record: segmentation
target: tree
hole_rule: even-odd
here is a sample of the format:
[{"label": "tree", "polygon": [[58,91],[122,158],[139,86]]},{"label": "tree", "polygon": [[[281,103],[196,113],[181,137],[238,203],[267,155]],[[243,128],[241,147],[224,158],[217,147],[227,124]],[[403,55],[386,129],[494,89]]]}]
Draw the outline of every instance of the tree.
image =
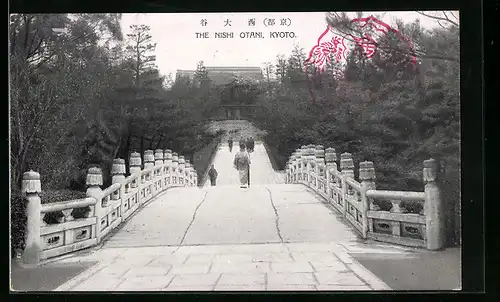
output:
[{"label": "tree", "polygon": [[204,65],[203,61],[199,61],[196,68],[194,76],[194,80],[196,83],[198,87],[203,88],[207,87],[209,84],[210,79],[208,75],[208,71]]},{"label": "tree", "polygon": [[[100,88],[106,86],[106,82],[96,80],[92,72],[106,70],[106,60],[100,61],[100,65],[95,65],[99,59],[106,57],[105,51],[97,43],[102,37],[106,41],[118,41],[122,38],[119,29],[120,14],[81,14],[70,17],[66,14],[48,14],[44,15],[12,14],[10,21],[10,30],[11,118],[11,131],[12,182],[20,186],[22,172],[29,168],[54,169],[61,166],[65,161],[60,158],[53,162],[58,156],[67,156],[72,153],[61,150],[61,145],[70,148],[76,148],[77,144],[68,143],[77,124],[83,121],[95,102],[81,102],[78,98],[82,95],[92,98],[97,97]],[[61,173],[44,180],[49,186],[51,181],[61,181],[68,178],[66,173]],[[64,118],[72,115],[72,119]]]},{"label": "tree", "polygon": [[278,80],[282,85],[285,84],[285,80],[287,68],[287,63],[284,55],[279,55],[278,54],[276,63],[275,68],[276,77]]},{"label": "tree", "polygon": [[132,34],[127,34],[128,39],[130,40],[130,44],[126,48],[129,53],[129,57],[132,64],[131,68],[133,68],[136,88],[141,85],[142,76],[146,73],[147,70],[156,69],[155,66],[156,56],[151,54],[156,48],[156,43],[152,43],[152,37],[149,33],[151,29],[150,26],[144,25],[131,25]]},{"label": "tree", "polygon": [[286,72],[287,81],[289,85],[297,85],[304,86],[308,79],[307,79],[304,68],[304,63],[306,60],[306,55],[303,49],[297,44],[295,44],[291,55],[288,59],[288,62]]}]

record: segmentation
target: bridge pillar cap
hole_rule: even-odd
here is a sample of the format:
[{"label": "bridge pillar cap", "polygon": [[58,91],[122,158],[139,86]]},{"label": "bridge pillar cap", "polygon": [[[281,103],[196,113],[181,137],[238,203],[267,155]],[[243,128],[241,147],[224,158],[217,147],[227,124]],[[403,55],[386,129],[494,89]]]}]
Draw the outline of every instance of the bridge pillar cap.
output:
[{"label": "bridge pillar cap", "polygon": [[88,171],[86,179],[86,185],[89,186],[99,186],[103,184],[102,170],[98,167],[92,167],[88,169]]},{"label": "bridge pillar cap", "polygon": [[32,170],[30,170],[28,171],[23,173],[23,180],[40,180],[40,175],[39,173]]},{"label": "bridge pillar cap", "polygon": [[41,192],[41,186],[40,175],[39,173],[32,170],[23,173],[22,186],[21,191],[27,193],[36,193]]}]

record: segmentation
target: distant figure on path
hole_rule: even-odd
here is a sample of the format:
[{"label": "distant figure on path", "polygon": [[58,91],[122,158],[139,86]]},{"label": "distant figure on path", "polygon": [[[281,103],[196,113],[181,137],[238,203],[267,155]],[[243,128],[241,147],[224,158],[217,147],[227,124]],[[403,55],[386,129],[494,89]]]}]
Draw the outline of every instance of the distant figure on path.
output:
[{"label": "distant figure on path", "polygon": [[239,141],[240,148],[242,144],[243,145],[246,146],[246,142],[245,138],[241,137]]},{"label": "distant figure on path", "polygon": [[240,188],[246,188],[249,184],[249,173],[250,165],[251,163],[249,154],[246,152],[244,143],[240,143],[240,150],[235,156],[233,163],[234,167],[238,170],[239,174],[240,186]]},{"label": "distant figure on path", "polygon": [[228,143],[229,146],[229,150],[232,154],[233,140],[232,138],[229,138]]},{"label": "distant figure on path", "polygon": [[216,181],[218,174],[217,170],[214,167],[214,165],[211,165],[211,167],[208,173],[210,179],[211,185],[212,186],[216,186]]},{"label": "distant figure on path", "polygon": [[249,137],[247,140],[246,144],[248,152],[253,152],[254,150],[254,143],[255,145],[253,138],[254,137]]}]

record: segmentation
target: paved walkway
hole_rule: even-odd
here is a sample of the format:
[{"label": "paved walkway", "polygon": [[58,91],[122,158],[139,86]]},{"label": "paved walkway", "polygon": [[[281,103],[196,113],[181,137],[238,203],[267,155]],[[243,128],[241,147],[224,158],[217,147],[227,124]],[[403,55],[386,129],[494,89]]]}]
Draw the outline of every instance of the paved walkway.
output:
[{"label": "paved walkway", "polygon": [[[256,142],[253,152],[250,153],[250,157],[252,162],[250,172],[250,182],[251,186],[255,185],[278,184],[285,184],[285,177],[284,173],[274,171],[266,150],[262,143]],[[234,169],[233,164],[234,157],[239,150],[238,142],[235,142],[231,153],[227,143],[223,143],[220,145],[213,162],[215,168],[218,172],[217,186],[226,186],[224,185],[239,186],[239,181],[238,172]],[[205,187],[210,186],[210,181],[207,179],[204,185]]]},{"label": "paved walkway", "polygon": [[300,185],[284,184],[281,175],[273,171],[264,147],[258,143],[252,156],[252,187],[242,190],[237,184],[237,173],[232,166],[232,155],[223,144],[215,157],[214,163],[219,171],[219,184],[215,187],[171,189],[136,214],[115,234],[104,243],[101,249],[58,261],[69,264],[81,261],[98,261],[99,264],[59,287],[57,291],[146,291],[239,290],[389,290],[387,285],[351,257],[349,252],[366,251],[377,253],[407,253],[404,249],[382,246],[368,246],[360,242],[355,233],[318,198]]}]

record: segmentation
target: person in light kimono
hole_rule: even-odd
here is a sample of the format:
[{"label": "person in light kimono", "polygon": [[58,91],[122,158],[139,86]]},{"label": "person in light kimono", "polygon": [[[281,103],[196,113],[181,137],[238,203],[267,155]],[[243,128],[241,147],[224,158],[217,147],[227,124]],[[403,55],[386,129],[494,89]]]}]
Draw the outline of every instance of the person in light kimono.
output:
[{"label": "person in light kimono", "polygon": [[243,142],[244,143],[240,143],[240,151],[235,155],[233,163],[234,167],[234,168],[238,170],[240,183],[240,188],[245,188],[249,186],[249,171],[251,162],[249,154],[246,151],[245,143]]}]

